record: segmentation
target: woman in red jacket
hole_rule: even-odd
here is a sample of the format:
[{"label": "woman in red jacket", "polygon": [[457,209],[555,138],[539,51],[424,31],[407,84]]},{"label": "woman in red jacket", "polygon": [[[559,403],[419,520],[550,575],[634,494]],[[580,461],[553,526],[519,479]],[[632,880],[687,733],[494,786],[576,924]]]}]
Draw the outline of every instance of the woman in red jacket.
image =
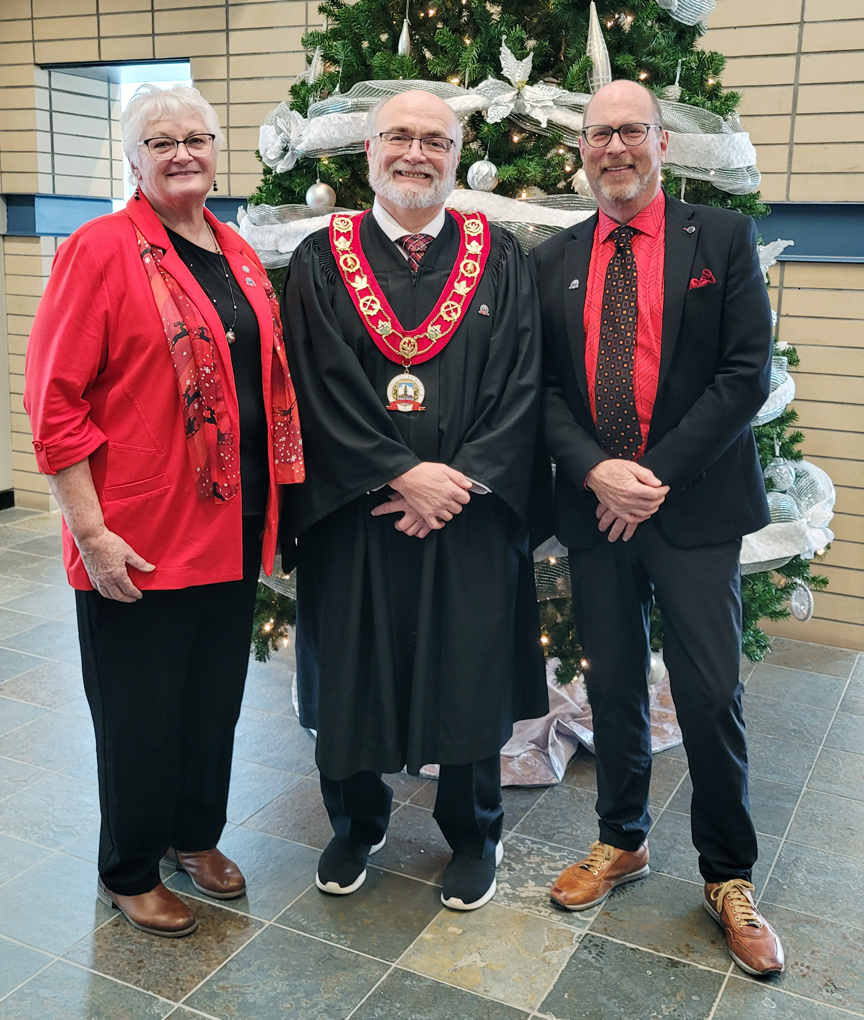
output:
[{"label": "woman in red jacket", "polygon": [[188,872],[198,891],[221,899],[243,895],[246,883],[238,867],[216,848],[225,820],[233,741],[247,667],[258,566],[273,568],[278,517],[278,485],[303,481],[303,460],[294,394],[285,357],[277,300],[254,251],[205,209],[222,140],[216,113],[194,88],[141,86],[121,116],[122,139],[138,188],[125,210],[87,223],[61,245],[36,316],[28,350],[25,394],[39,467],[46,475],[64,516],[64,562],[76,595],[84,683],[95,726],[102,820],[98,896],[120,909],[135,926],[156,935],[179,936],[196,930],[195,914],[160,882],[160,857]]}]

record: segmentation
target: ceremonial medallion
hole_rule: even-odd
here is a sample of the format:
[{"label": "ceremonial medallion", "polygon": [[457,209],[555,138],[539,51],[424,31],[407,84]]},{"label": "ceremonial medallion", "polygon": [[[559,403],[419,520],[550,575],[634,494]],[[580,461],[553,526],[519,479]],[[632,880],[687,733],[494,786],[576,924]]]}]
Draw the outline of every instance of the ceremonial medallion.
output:
[{"label": "ceremonial medallion", "polygon": [[426,409],[422,405],[425,395],[425,387],[419,378],[409,373],[403,373],[390,380],[387,387],[387,396],[391,402],[386,406],[386,410],[411,411],[421,411]]},{"label": "ceremonial medallion", "polygon": [[379,285],[362,249],[359,227],[365,212],[357,216],[342,214],[332,217],[330,231],[331,247],[341,276],[354,305],[375,345],[384,356],[403,367],[405,373],[394,378],[387,386],[388,410],[423,410],[424,389],[419,379],[408,373],[412,363],[421,364],[441,352],[457,328],[482,277],[490,249],[488,222],[481,213],[463,214],[450,211],[460,228],[460,247],[452,272],[435,306],[422,324],[409,331],[401,325]]}]

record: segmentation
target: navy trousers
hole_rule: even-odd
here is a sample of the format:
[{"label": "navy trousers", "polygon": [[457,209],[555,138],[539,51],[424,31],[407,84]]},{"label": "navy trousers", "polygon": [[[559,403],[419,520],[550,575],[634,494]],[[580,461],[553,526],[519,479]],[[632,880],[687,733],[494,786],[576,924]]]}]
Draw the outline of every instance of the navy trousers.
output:
[{"label": "navy trousers", "polygon": [[584,672],[594,720],[600,841],[631,852],[644,843],[651,825],[648,804],[652,761],[647,676],[650,652],[648,619],[655,596],[662,616],[665,658],[692,778],[691,827],[703,879],[711,882],[750,876],[758,852],[749,806],[747,752],[739,675],[741,639],[740,541],[689,549],[677,548],[667,540],[653,518],[640,524],[630,542],[601,540],[592,550],[570,550],[574,619],[588,665]]},{"label": "navy trousers", "polygon": [[[457,765],[441,765],[434,814],[445,838],[453,851],[477,858],[483,858],[494,852],[496,844],[500,841],[503,827],[503,811],[500,781],[500,758],[498,754],[480,762]],[[320,774],[322,795],[335,835],[370,845],[378,844],[383,838],[389,822],[393,792],[377,772],[367,770],[356,773],[339,782]]]}]

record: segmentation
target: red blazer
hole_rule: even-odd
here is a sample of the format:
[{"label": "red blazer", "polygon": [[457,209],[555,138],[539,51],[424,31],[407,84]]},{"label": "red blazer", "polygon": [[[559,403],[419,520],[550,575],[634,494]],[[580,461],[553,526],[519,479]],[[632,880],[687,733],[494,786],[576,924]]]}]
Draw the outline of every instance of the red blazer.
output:
[{"label": "red blazer", "polygon": [[[125,210],[93,220],[72,234],[58,249],[48,284],[35,318],[27,353],[24,404],[30,416],[38,468],[49,475],[89,457],[93,479],[107,526],[156,567],[150,574],[129,569],[130,577],[140,589],[170,589],[239,579],[242,575],[242,494],[224,503],[196,498],[175,375],[161,319],[137,247],[133,221],[148,241],[167,250],[162,264],[195,303],[215,340],[227,409],[239,437],[239,408],[224,327],[209,298],[169,242],[165,229],[143,196],[140,201],[130,200]],[[270,382],[274,364],[272,318],[264,287],[265,272],[252,248],[239,235],[205,211],[231,269],[256,314],[260,330],[265,408],[272,437]],[[262,559],[268,574],[274,561],[279,507],[272,442],[269,449],[270,481]],[[63,522],[64,560],[71,586],[83,590],[92,588],[77,547]]]}]

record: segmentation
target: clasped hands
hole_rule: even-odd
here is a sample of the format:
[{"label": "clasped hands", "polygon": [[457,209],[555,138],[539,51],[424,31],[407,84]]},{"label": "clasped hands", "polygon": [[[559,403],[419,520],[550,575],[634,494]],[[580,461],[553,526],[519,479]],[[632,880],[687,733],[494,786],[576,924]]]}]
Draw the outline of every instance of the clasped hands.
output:
[{"label": "clasped hands", "polygon": [[632,537],[639,523],[646,520],[658,510],[669,490],[650,470],[636,463],[619,459],[607,459],[597,464],[586,476],[585,485],[593,491],[600,502],[596,512],[599,530],[608,533],[608,540],[613,543],[620,537],[626,542]]},{"label": "clasped hands", "polygon": [[432,530],[440,530],[469,502],[472,483],[465,475],[443,463],[422,462],[388,483],[395,490],[389,501],[372,509],[373,516],[396,513],[404,514],[395,524],[396,529],[410,536],[425,538]]}]

